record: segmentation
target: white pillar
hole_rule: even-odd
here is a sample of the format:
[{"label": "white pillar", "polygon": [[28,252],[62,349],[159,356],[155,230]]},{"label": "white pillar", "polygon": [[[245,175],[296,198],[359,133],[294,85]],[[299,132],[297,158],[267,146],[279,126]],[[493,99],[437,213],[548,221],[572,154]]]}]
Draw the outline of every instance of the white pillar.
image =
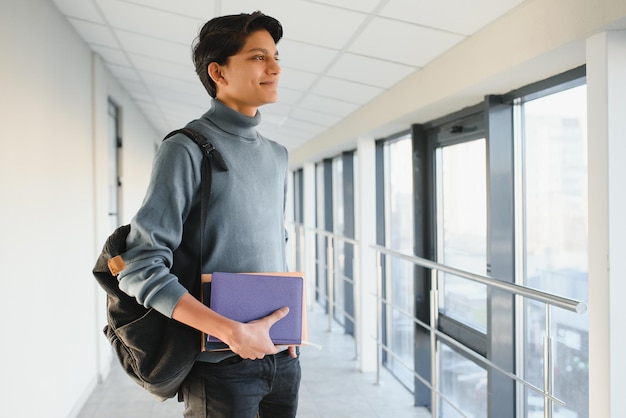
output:
[{"label": "white pillar", "polygon": [[360,371],[365,372],[371,372],[376,370],[376,302],[375,294],[376,290],[376,264],[375,253],[372,247],[376,242],[376,166],[375,141],[370,138],[364,138],[357,141],[358,168],[355,188],[356,192],[356,239],[360,242],[359,255],[360,288],[357,299],[359,319],[357,318],[357,332],[359,336],[359,353]]},{"label": "white pillar", "polygon": [[595,35],[587,40],[587,50],[589,201],[589,395],[590,418],[620,418],[626,416],[626,404],[623,391],[626,386],[626,330],[626,304],[622,301],[626,293],[626,199],[625,185],[626,173],[626,31],[613,31]]},{"label": "white pillar", "polygon": [[[316,199],[315,190],[315,163],[308,163],[303,166],[303,186],[304,224],[305,228],[315,228]],[[310,230],[305,230],[304,241],[304,271],[307,282],[307,292],[308,306],[312,307],[315,301],[315,279],[316,275],[315,256],[315,234]]]}]

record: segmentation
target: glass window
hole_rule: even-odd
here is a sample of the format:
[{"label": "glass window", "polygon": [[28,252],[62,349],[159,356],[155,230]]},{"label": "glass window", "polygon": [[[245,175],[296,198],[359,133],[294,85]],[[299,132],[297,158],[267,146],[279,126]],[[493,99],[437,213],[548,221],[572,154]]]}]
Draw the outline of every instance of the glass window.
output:
[{"label": "glass window", "polygon": [[487,418],[487,391],[488,387],[487,382],[488,377],[486,370],[457,352],[444,343],[439,343],[440,357],[440,390],[444,398],[440,398],[440,416],[447,418],[462,418],[466,417]]},{"label": "glass window", "polygon": [[[334,233],[340,236],[345,236],[344,225],[344,204],[343,181],[343,158],[340,156],[333,159],[332,166],[333,220],[333,225]],[[334,240],[334,285],[333,289],[334,295],[335,313],[335,318],[340,324],[344,325],[344,314],[345,310],[344,301],[344,282],[345,260],[344,241],[340,240]]]},{"label": "glass window", "polygon": [[[385,313],[385,342],[397,357],[387,356],[386,365],[402,383],[412,390],[414,386],[413,368],[414,356],[414,296],[413,263],[393,258],[387,258],[385,276],[385,296],[390,304]],[[413,180],[412,147],[410,136],[404,136],[398,140],[386,143],[383,149],[384,156],[385,224],[385,247],[407,254],[413,254],[414,247],[413,200]]]},{"label": "glass window", "polygon": [[[486,142],[483,138],[476,140],[438,148],[436,152],[438,191],[437,195],[438,241],[438,255],[440,263],[463,270],[486,276],[487,215],[486,204]],[[486,286],[448,273],[443,273],[440,285],[440,312],[451,318],[485,332],[487,319],[486,296]]]},{"label": "glass window", "polygon": [[[316,300],[324,306],[326,306],[327,298],[328,294],[326,284],[327,277],[326,272],[326,237],[316,233]],[[325,209],[324,164],[319,162],[316,166],[316,227],[319,229],[325,229]]]},{"label": "glass window", "polygon": [[[519,104],[523,130],[523,154],[524,218],[523,227],[524,245],[523,254],[524,284],[549,292],[583,301],[587,301],[588,259],[587,212],[587,165],[586,86],[583,85]],[[554,378],[553,389],[556,397],[567,403],[566,407],[555,407],[553,416],[557,418],[588,418],[588,316],[551,308],[551,324]],[[524,308],[524,368],[526,379],[543,389],[543,353],[545,330],[545,305],[527,301]],[[525,396],[527,417],[544,416],[542,398],[529,390]]]},{"label": "glass window", "polygon": [[301,168],[293,172],[293,199],[294,203],[293,208],[294,212],[293,216],[294,222],[301,224],[305,223],[304,222],[304,184],[303,182],[304,172],[302,168]]}]

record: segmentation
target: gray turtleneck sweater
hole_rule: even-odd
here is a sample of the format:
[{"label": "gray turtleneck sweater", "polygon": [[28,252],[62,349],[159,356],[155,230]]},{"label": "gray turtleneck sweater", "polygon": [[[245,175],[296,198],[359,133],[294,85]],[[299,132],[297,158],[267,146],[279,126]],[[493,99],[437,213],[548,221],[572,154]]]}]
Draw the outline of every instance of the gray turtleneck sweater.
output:
[{"label": "gray turtleneck sweater", "polygon": [[[214,165],[210,202],[206,218],[202,274],[218,271],[229,272],[255,272],[286,271],[284,215],[285,193],[288,165],[286,148],[261,136],[256,130],[261,116],[249,117],[233,110],[214,99],[211,109],[200,118],[189,123],[189,127],[201,132],[223,156],[229,170],[223,172]],[[169,317],[179,300],[187,291],[179,281],[190,282],[197,273],[200,218],[200,193],[202,153],[195,143],[181,133],[162,143],[157,151],[147,192],[141,207],[131,222],[131,232],[127,239],[127,252],[123,255],[127,266],[119,275],[120,288],[146,307],[151,307]]]}]

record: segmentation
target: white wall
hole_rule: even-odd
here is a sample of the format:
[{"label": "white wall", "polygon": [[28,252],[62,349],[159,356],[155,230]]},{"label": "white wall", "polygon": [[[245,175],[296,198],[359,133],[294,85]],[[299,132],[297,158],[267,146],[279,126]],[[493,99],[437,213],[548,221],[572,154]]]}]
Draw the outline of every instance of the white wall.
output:
[{"label": "white wall", "polygon": [[91,271],[104,234],[108,234],[108,218],[102,216],[106,209],[106,187],[101,191],[103,168],[101,148],[106,146],[106,97],[111,93],[124,109],[124,125],[129,154],[125,159],[125,170],[129,178],[125,193],[124,222],[143,196],[157,135],[96,58],[92,77],[92,54],[49,0],[2,0],[0,19],[0,50],[3,56],[0,71],[0,248],[0,295],[0,328],[2,332],[0,386],[0,415],[13,418],[40,416],[53,418],[72,416],[89,394],[101,373],[105,373],[111,354],[101,332],[103,325],[103,294],[97,290]]},{"label": "white wall", "polygon": [[[142,202],[151,170],[151,165],[156,147],[161,139],[129,96],[105,67],[101,58],[97,54],[91,53],[93,81],[92,90],[93,138],[93,186],[95,227],[94,257],[97,257],[102,246],[111,232],[111,228],[108,215],[109,207],[108,140],[108,100],[113,100],[119,108],[121,121],[122,154],[120,160],[120,168],[122,187],[120,202],[119,224],[128,223]],[[95,336],[98,363],[99,377],[107,376],[111,360],[110,344],[101,331],[106,323],[106,294],[96,285],[94,291],[96,319]]]},{"label": "white wall", "polygon": [[626,289],[624,254],[626,250],[626,222],[624,216],[626,209],[626,197],[623,184],[626,173],[624,162],[626,154],[626,46],[626,31],[611,31],[590,37],[587,44],[588,54],[587,75],[588,89],[589,186],[589,330],[590,417],[614,418],[626,416],[626,403],[624,399],[624,386],[626,382],[625,332],[626,308],[623,299]]}]

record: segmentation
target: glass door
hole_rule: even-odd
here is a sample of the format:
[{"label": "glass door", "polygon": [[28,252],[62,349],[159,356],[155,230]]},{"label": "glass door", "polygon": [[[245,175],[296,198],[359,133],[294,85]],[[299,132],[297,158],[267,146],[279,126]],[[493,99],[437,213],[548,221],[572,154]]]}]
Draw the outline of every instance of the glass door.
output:
[{"label": "glass door", "polygon": [[[437,239],[437,261],[442,264],[476,274],[487,275],[487,180],[486,142],[485,137],[477,137],[442,145],[435,149]],[[439,379],[439,389],[443,395],[439,407],[441,417],[487,417],[488,394],[487,385],[487,370],[453,347],[440,341],[438,345]],[[440,324],[447,324],[443,328],[445,332],[458,341],[466,343],[468,334],[472,332],[484,335],[487,329],[487,286],[441,271],[438,276]]]},{"label": "glass door", "polygon": [[[486,251],[487,246],[486,169],[486,142],[484,138],[437,148],[436,152],[437,180],[437,213],[438,225],[437,238],[439,263],[481,275],[486,275],[487,258]],[[440,313],[483,332],[486,331],[487,314],[486,309],[486,286],[443,272],[440,276]]]}]

